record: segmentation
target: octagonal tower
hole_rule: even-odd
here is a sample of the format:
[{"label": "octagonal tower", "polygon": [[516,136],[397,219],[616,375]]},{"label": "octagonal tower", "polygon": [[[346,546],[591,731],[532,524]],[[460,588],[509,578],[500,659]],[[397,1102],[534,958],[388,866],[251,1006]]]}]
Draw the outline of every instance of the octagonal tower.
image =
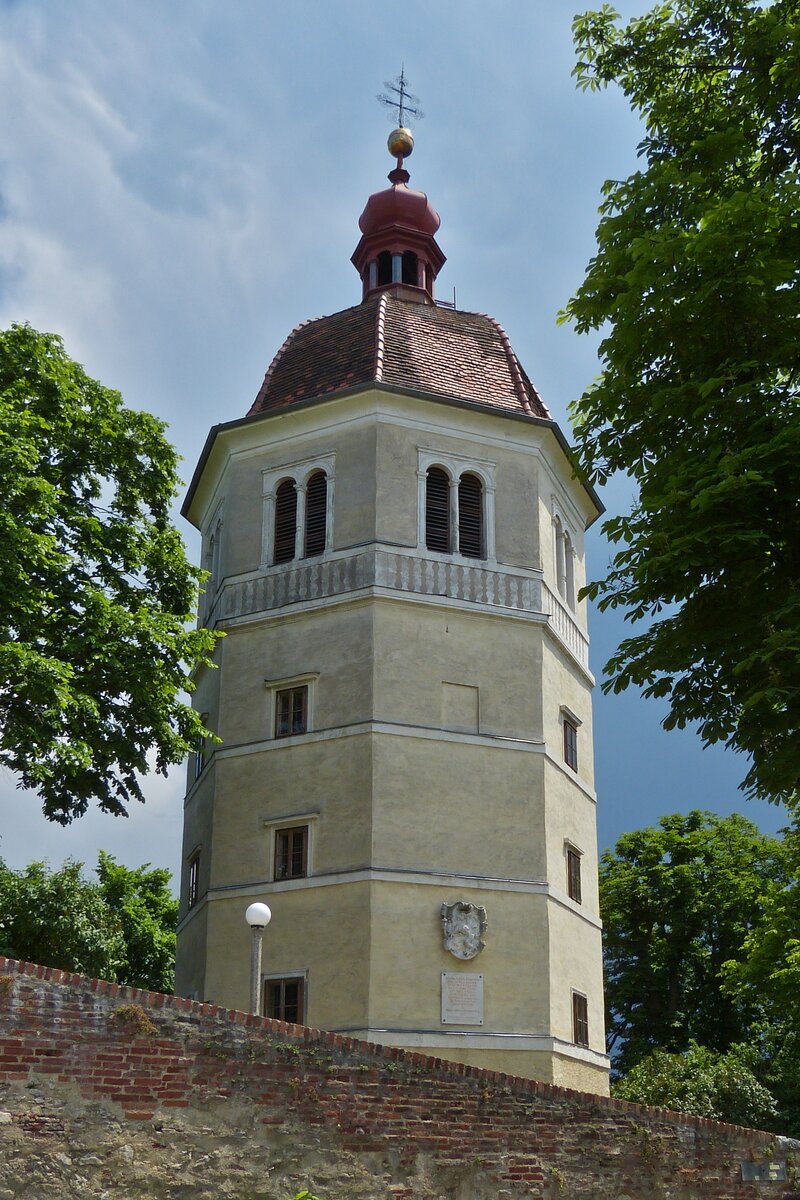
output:
[{"label": "octagonal tower", "polygon": [[495,319],[436,303],[433,283],[445,259],[435,239],[440,220],[423,193],[411,190],[403,159],[410,151],[396,130],[390,188],[369,197],[353,262],[362,280],[362,303],[294,329],[276,355],[248,415],[212,429],[190,487],[183,513],[201,532],[209,579],[199,619],[226,632],[216,651],[218,670],[202,672],[194,699],[222,740],[192,756],[186,800],[177,991],[241,1009],[249,999],[247,904],[264,899],[274,911],[266,939],[262,998],[268,1015],[595,1092],[607,1091],[608,1061],[605,1054],[586,607],[577,597],[584,575],[584,531],[601,510],[596,494],[575,477],[569,449]]}]

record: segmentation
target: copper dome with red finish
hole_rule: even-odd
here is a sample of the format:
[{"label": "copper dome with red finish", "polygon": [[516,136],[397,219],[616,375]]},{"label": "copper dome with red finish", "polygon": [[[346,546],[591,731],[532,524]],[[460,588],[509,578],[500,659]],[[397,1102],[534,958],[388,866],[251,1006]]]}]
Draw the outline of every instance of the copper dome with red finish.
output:
[{"label": "copper dome with red finish", "polygon": [[408,187],[409,174],[404,168],[397,168],[388,175],[392,186],[370,196],[359,220],[359,228],[366,237],[396,224],[432,236],[437,232],[441,223],[439,216],[430,203],[426,194]]}]

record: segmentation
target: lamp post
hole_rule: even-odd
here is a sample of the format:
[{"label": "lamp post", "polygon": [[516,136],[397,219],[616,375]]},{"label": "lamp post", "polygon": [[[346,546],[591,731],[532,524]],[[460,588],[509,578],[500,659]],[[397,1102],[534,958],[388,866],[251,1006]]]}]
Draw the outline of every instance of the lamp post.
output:
[{"label": "lamp post", "polygon": [[245,918],[252,931],[251,956],[251,987],[250,1010],[257,1015],[261,1015],[261,980],[262,958],[262,940],[264,928],[269,924],[272,915],[270,909],[266,904],[257,902],[248,906],[245,914]]}]

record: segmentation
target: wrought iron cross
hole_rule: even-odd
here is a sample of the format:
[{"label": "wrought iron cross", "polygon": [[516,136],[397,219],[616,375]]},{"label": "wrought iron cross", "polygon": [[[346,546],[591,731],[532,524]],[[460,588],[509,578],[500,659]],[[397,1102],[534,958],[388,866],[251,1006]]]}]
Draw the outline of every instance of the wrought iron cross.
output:
[{"label": "wrought iron cross", "polygon": [[[403,65],[400,75],[394,80],[385,82],[386,93],[380,93],[377,97],[378,101],[388,108],[397,110],[397,125],[403,128],[409,118],[419,120],[423,118],[424,114],[419,107],[419,98],[408,91]],[[390,112],[390,119],[394,122],[395,114]]]}]

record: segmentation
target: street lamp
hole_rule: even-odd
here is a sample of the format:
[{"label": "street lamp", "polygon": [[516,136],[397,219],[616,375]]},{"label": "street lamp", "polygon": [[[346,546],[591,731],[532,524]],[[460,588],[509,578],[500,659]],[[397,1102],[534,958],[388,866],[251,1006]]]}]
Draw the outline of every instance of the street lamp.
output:
[{"label": "street lamp", "polygon": [[262,939],[264,928],[269,924],[272,915],[269,907],[263,903],[257,902],[248,906],[245,914],[245,918],[252,931],[251,956],[251,991],[250,1010],[257,1015],[261,1015],[261,974],[262,952]]}]

